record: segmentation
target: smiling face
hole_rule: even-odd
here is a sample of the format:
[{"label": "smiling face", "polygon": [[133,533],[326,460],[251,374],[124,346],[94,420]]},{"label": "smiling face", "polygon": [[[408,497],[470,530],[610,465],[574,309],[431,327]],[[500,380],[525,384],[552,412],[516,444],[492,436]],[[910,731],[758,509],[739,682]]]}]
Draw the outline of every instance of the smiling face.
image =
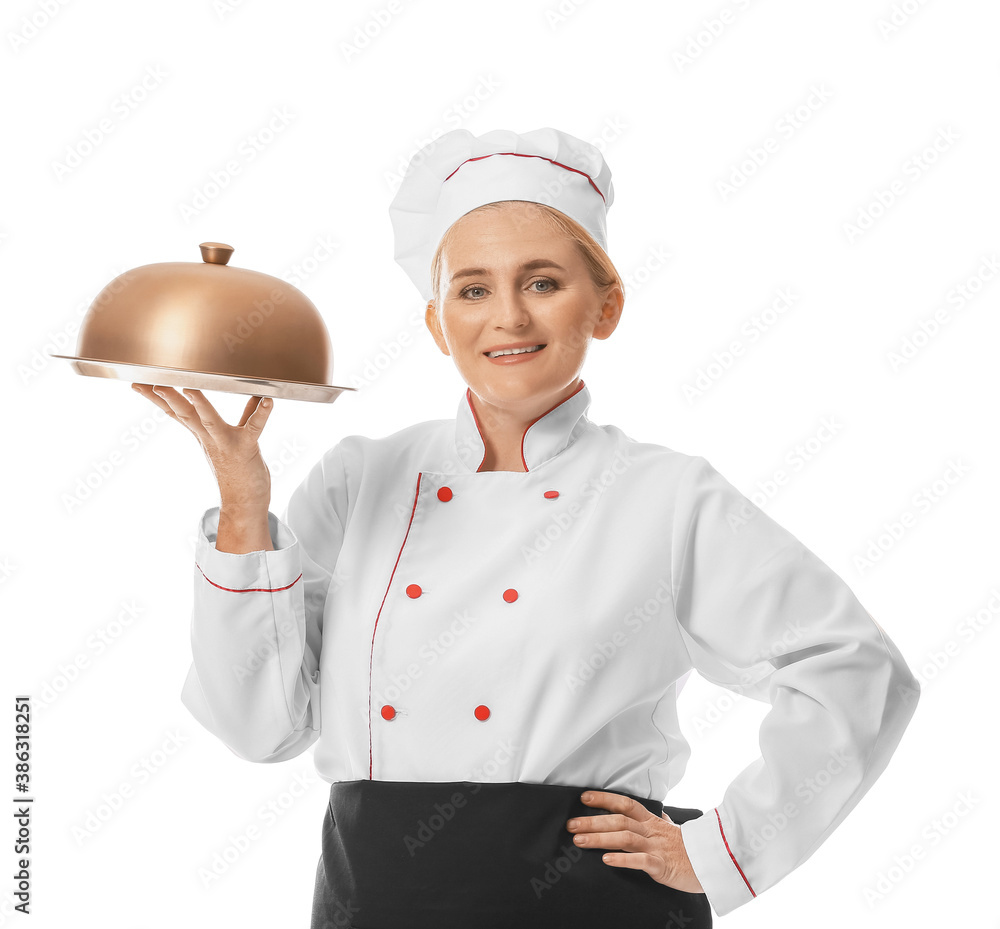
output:
[{"label": "smiling face", "polygon": [[[597,288],[577,241],[555,230],[536,206],[514,200],[497,209],[470,212],[454,223],[441,254],[438,306],[432,301],[426,312],[426,322],[440,350],[451,357],[471,391],[488,404],[529,419],[546,410],[575,391],[591,338],[606,339],[616,329],[624,299],[618,287]],[[546,346],[539,351],[491,359],[485,352],[501,346]]]}]

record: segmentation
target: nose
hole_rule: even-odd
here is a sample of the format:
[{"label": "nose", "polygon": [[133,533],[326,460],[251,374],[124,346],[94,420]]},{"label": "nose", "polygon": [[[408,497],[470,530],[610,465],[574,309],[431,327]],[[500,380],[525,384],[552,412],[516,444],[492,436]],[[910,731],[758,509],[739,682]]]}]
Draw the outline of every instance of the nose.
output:
[{"label": "nose", "polygon": [[499,285],[491,306],[492,321],[496,327],[509,329],[522,327],[530,323],[531,318],[527,299],[516,282],[506,282]]}]

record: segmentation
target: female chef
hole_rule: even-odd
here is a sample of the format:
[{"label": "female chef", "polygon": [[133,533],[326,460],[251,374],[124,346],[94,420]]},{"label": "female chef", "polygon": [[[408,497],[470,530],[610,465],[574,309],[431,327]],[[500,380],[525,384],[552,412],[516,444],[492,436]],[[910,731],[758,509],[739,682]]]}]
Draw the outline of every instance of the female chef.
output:
[{"label": "female chef", "polygon": [[[606,252],[606,213],[614,199],[610,170],[596,147],[553,128],[524,133],[451,131],[416,153],[390,208],[398,260],[426,302],[426,325],[465,383],[455,419],[423,421],[380,439],[348,435],[322,456],[292,495],[281,519],[269,510],[270,486],[257,441],[272,404],[252,397],[238,426],[227,425],[200,392],[154,388],[150,398],[196,434],[219,480],[222,501],[199,519],[191,635],[193,662],[181,697],[194,716],[242,759],[267,763],[288,760],[315,744],[316,769],[330,783],[311,927],[355,926],[375,929],[536,926],[704,927],[771,887],[813,854],[883,772],[915,709],[919,686],[894,644],[836,573],[700,457],[638,440],[587,418],[591,395],[580,374],[591,339],[608,339],[622,314],[624,288]],[[677,724],[676,697],[692,668],[722,687],[771,704],[758,736],[761,752],[707,812],[662,805],[683,773],[690,750]]]}]

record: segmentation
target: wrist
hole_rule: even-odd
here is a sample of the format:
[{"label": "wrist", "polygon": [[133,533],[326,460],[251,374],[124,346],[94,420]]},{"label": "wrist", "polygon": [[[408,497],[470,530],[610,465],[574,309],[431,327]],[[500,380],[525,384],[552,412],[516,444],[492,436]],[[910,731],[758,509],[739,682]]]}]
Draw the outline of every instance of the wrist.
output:
[{"label": "wrist", "polygon": [[256,501],[244,501],[223,499],[220,504],[220,517],[225,516],[228,520],[241,521],[251,520],[256,521],[267,516],[269,509],[269,503]]}]

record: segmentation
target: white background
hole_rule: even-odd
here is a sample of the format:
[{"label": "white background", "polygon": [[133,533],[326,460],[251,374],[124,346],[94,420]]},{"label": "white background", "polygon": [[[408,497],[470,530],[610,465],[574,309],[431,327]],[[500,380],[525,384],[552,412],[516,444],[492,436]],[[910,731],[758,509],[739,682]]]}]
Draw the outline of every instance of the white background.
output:
[{"label": "white background", "polygon": [[[306,262],[297,284],[321,309],[334,343],[337,383],[361,387],[330,404],[278,401],[262,439],[278,513],[314,461],[344,434],[386,435],[414,422],[453,416],[465,385],[423,327],[420,296],[395,262],[387,208],[409,156],[442,131],[557,127],[601,146],[614,174],[608,250],[630,287],[621,324],[609,341],[593,343],[583,374],[593,396],[589,418],[710,462],[839,573],[903,652],[924,686],[917,712],[885,774],[813,857],[777,885],[724,918],[726,927],[993,925],[996,798],[994,670],[1000,602],[996,406],[998,213],[997,6],[984,0],[916,3],[693,2],[472,3],[447,0],[352,3],[164,2],[7,3],[0,23],[3,111],[0,265],[6,334],[2,341],[4,512],[0,550],[5,744],[13,746],[13,695],[33,696],[32,926],[307,925],[328,785],[316,776],[310,753],[274,766],[245,763],[197,724],[178,699],[188,667],[195,528],[218,490],[194,437],[120,382],[80,376],[45,352],[75,354],[78,323],[100,289],[123,270],[158,261],[200,261],[199,241],[233,244],[232,264],[286,278]],[[670,803],[711,809],[733,777],[757,755],[757,727],[766,709],[692,678],[680,704],[694,756]],[[0,925],[29,924],[11,910],[13,821],[5,814]],[[898,368],[891,359],[936,311],[947,320]],[[796,296],[751,339],[743,326],[773,305],[783,290]],[[206,395],[234,422],[247,397],[210,392]],[[727,369],[711,363],[737,339],[746,351]],[[13,753],[6,749],[1,794],[13,794]],[[219,189],[211,181],[233,159],[241,168]],[[795,469],[788,456],[811,442],[808,464]],[[685,392],[702,371],[708,388],[693,400]],[[770,494],[766,482],[781,468],[790,480]],[[895,538],[887,527],[913,517]]]}]

